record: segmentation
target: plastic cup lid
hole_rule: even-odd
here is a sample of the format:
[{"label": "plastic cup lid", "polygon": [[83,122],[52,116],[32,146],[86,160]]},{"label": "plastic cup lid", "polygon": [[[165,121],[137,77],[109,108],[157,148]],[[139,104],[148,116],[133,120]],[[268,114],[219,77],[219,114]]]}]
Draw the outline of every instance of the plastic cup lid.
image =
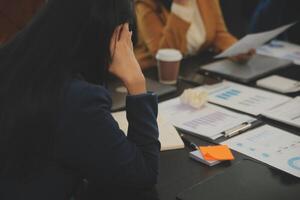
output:
[{"label": "plastic cup lid", "polygon": [[156,57],[156,59],[161,61],[172,62],[180,61],[183,57],[183,56],[180,51],[179,51],[175,49],[161,49],[157,52]]}]

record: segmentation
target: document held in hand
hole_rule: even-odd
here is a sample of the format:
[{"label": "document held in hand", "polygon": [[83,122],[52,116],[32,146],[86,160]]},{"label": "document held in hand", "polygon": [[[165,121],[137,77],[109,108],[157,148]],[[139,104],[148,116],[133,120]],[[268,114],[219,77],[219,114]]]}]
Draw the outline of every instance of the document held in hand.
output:
[{"label": "document held in hand", "polygon": [[262,32],[263,33],[250,34],[246,36],[222,53],[216,56],[215,58],[221,58],[232,57],[241,54],[249,52],[249,50],[254,49],[260,47],[267,42],[284,32],[291,27],[297,23],[290,23],[292,24],[285,25],[270,31]]}]

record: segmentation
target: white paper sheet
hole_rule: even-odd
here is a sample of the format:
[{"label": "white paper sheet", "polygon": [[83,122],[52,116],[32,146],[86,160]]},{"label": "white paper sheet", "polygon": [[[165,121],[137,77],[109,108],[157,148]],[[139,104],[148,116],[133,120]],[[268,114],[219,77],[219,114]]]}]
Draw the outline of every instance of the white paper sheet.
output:
[{"label": "white paper sheet", "polygon": [[258,54],[268,56],[279,58],[293,61],[295,64],[300,65],[300,46],[295,44],[292,44],[287,42],[275,40],[257,49],[256,52]]},{"label": "white paper sheet", "polygon": [[255,121],[255,119],[249,116],[233,112],[215,105],[207,104],[203,107],[199,109],[196,109],[188,105],[185,105],[180,102],[179,98],[176,98],[159,104],[159,110],[161,115],[172,123],[176,127],[183,130],[187,131],[195,135],[199,135],[214,140],[224,135],[220,134],[226,130],[230,129],[245,122]]},{"label": "white paper sheet", "polygon": [[268,110],[292,99],[292,98],[285,96],[262,90],[246,86],[228,81],[223,81],[222,83],[211,86],[200,87],[200,89],[206,89],[209,94],[209,102],[213,103],[234,109],[243,112],[254,115],[258,115]]},{"label": "white paper sheet", "polygon": [[260,161],[268,164],[274,167],[300,178],[300,137],[296,135],[290,133],[277,128],[266,125],[261,127],[260,127],[242,134],[226,141],[222,143],[229,146],[230,148]]},{"label": "white paper sheet", "polygon": [[[171,150],[176,149],[180,149],[184,148],[184,144],[179,135],[176,129],[166,120],[162,117],[158,115],[158,120],[159,136],[159,140],[161,144],[161,151]],[[126,113],[127,112],[123,111],[122,112],[118,112],[111,114],[118,123],[121,130],[126,134],[127,134],[128,126],[128,122],[126,117]]]},{"label": "white paper sheet", "polygon": [[282,93],[292,93],[300,91],[300,81],[298,81],[281,76],[277,75],[271,75],[271,76],[261,79],[256,82],[257,86],[264,88]]},{"label": "white paper sheet", "polygon": [[250,34],[246,36],[222,53],[216,56],[215,58],[222,58],[235,56],[242,53],[247,53],[250,49],[255,49],[262,46],[264,44],[282,33],[294,25],[296,23],[292,23],[292,24],[285,25],[270,31],[259,33],[254,34]]},{"label": "white paper sheet", "polygon": [[263,113],[262,114],[267,117],[293,126],[300,128],[300,97],[296,97],[296,98],[285,103],[280,105],[280,106],[274,108]]}]

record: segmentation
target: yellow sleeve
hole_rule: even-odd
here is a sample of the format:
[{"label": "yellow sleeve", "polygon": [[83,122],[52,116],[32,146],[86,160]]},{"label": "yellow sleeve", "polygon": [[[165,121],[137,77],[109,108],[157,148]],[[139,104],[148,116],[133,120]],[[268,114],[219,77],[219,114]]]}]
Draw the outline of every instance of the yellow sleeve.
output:
[{"label": "yellow sleeve", "polygon": [[137,0],[136,4],[137,20],[137,24],[141,37],[144,41],[147,47],[153,56],[155,55],[157,51],[161,48],[174,48],[180,50],[184,55],[187,51],[187,46],[186,35],[189,28],[190,24],[174,14],[170,13],[165,24],[160,15],[156,10],[156,9],[147,4]]},{"label": "yellow sleeve", "polygon": [[215,40],[214,41],[214,47],[217,52],[223,51],[225,50],[235,43],[236,43],[237,39],[232,35],[228,32],[224,19],[221,9],[219,0],[211,0],[214,1],[214,7],[217,21],[216,22],[217,31]]}]

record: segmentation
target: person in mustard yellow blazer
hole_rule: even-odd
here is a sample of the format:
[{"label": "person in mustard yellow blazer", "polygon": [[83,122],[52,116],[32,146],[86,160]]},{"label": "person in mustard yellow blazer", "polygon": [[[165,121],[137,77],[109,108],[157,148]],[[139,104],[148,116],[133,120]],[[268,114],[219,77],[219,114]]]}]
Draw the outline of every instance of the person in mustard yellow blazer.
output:
[{"label": "person in mustard yellow blazer", "polygon": [[[139,61],[142,68],[145,69],[156,65],[155,60],[155,55],[160,48],[174,48],[179,50],[186,56],[191,55],[195,55],[206,49],[211,48],[217,53],[223,51],[235,43],[237,39],[229,33],[226,27],[221,10],[219,0],[140,0],[136,0],[135,3],[137,17],[138,37],[138,41],[135,47],[135,53]],[[237,60],[246,59],[248,54],[244,54],[235,58]]]}]

